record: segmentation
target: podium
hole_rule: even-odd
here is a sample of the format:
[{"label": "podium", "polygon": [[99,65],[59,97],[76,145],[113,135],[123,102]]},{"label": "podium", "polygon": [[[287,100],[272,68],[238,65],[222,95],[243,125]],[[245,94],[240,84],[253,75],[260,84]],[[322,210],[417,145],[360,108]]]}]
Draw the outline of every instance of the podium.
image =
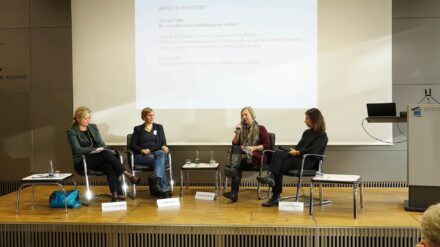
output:
[{"label": "podium", "polygon": [[440,104],[415,104],[413,105],[408,105],[408,133],[407,152],[408,156],[407,163],[407,175],[409,191],[409,197],[404,203],[405,209],[411,211],[423,211],[431,205],[440,201],[440,181],[439,177],[440,171]]},{"label": "podium", "polygon": [[384,117],[368,117],[366,122],[373,123],[392,123],[407,122],[408,126],[407,151],[407,180],[409,191],[408,200],[404,200],[404,208],[409,211],[424,211],[431,205],[440,201],[440,179],[437,177],[440,172],[440,104],[409,104],[407,111],[407,115]]}]

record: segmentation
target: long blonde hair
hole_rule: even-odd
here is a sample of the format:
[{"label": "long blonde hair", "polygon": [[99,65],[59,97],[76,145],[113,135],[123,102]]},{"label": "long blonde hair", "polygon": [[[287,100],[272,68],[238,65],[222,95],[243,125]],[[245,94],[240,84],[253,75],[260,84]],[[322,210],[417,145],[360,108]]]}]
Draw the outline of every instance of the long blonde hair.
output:
[{"label": "long blonde hair", "polygon": [[259,140],[259,125],[257,121],[256,120],[256,115],[254,109],[248,106],[243,108],[240,112],[240,116],[246,110],[249,112],[253,120],[252,124],[249,129],[244,127],[240,133],[240,142],[242,145],[249,146],[254,146]]}]

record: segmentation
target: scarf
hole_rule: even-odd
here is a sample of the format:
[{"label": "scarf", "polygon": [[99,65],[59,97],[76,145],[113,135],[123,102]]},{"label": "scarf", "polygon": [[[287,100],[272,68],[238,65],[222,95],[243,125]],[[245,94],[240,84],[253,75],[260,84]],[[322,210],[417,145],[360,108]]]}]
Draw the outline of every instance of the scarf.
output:
[{"label": "scarf", "polygon": [[[244,146],[255,146],[259,140],[259,126],[258,122],[254,120],[252,124],[248,129],[246,124],[242,127],[242,131],[240,133],[240,143]],[[247,152],[247,157],[248,163],[252,164],[252,155],[248,153]]]}]

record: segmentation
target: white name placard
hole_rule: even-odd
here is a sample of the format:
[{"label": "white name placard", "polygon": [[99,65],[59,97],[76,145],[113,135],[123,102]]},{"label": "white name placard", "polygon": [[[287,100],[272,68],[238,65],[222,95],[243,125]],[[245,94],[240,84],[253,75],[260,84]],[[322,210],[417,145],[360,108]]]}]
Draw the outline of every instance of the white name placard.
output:
[{"label": "white name placard", "polygon": [[166,199],[158,199],[157,202],[157,206],[158,208],[175,207],[180,207],[180,202],[179,198],[168,198]]},{"label": "white name placard", "polygon": [[102,203],[102,211],[105,212],[112,211],[127,210],[127,206],[126,201],[121,201],[119,202],[114,202]]},{"label": "white name placard", "polygon": [[280,201],[279,204],[278,209],[281,211],[304,211],[304,203],[302,202],[284,202]]},{"label": "white name placard", "polygon": [[216,196],[216,194],[211,192],[198,192],[200,191],[196,192],[195,199],[200,200],[215,200]]}]

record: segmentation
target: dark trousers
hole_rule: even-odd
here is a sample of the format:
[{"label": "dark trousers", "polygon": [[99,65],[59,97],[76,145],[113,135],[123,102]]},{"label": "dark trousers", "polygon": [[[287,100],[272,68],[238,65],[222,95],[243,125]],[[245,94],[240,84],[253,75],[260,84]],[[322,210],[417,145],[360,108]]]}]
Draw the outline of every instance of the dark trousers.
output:
[{"label": "dark trousers", "polygon": [[[273,175],[275,181],[275,185],[273,188],[273,194],[277,196],[281,194],[282,192],[283,174],[285,171],[299,169],[301,168],[302,156],[293,156],[289,155],[287,151],[277,151],[273,154],[269,170]],[[306,163],[304,169],[312,169],[313,164],[309,163]]]},{"label": "dark trousers", "polygon": [[[122,191],[121,183],[118,178],[122,175],[125,170],[124,166],[121,163],[117,155],[109,151],[104,150],[102,152],[94,154],[90,154],[86,156],[87,168],[90,169],[102,171],[107,175],[107,180],[110,190],[112,194],[116,192],[121,195]],[[82,171],[84,170],[82,162],[78,164],[75,164],[77,171]]]},{"label": "dark trousers", "polygon": [[239,192],[239,188],[242,176],[242,171],[250,168],[254,166],[255,165],[251,164],[248,163],[246,158],[243,158],[239,164],[239,165],[234,167],[236,168],[238,175],[238,177],[235,177],[231,178],[231,190],[238,193]]},{"label": "dark trousers", "polygon": [[236,169],[238,176],[236,177],[231,178],[231,190],[238,193],[239,192],[239,188],[242,176],[242,171],[245,170],[249,169],[255,166],[257,166],[248,162],[247,157],[243,154],[240,146],[234,145],[233,145],[231,149],[231,156],[229,162],[231,167],[233,167]]}]

